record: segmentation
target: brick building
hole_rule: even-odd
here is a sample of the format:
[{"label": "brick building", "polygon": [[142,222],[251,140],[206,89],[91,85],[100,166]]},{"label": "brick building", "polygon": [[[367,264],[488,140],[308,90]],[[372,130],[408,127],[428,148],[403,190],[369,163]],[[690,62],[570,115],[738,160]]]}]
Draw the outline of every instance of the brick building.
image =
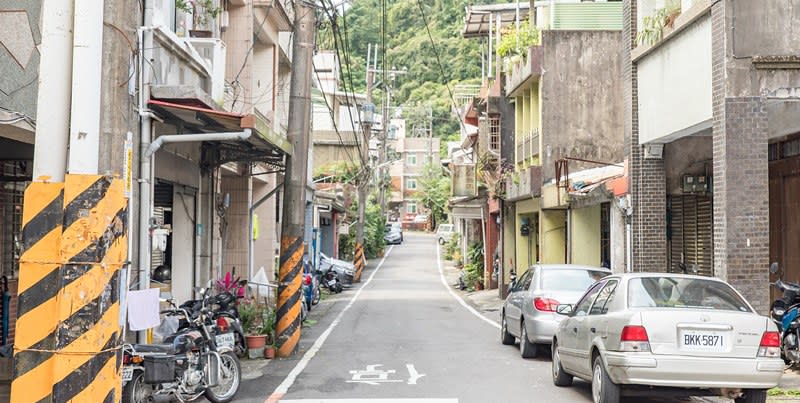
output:
[{"label": "brick building", "polygon": [[[800,193],[800,136],[798,93],[800,82],[800,64],[796,58],[798,17],[776,1],[761,2],[682,0],[678,9],[667,10],[669,23],[665,28],[648,26],[645,17],[664,11],[669,5],[657,0],[624,0],[623,78],[625,99],[625,149],[629,162],[633,236],[633,271],[679,271],[680,264],[697,265],[701,274],[717,276],[730,282],[762,313],[769,307],[768,263],[776,260],[784,269],[787,280],[798,280],[800,222],[796,206]],[[662,34],[647,40],[645,33],[654,29]]]}]

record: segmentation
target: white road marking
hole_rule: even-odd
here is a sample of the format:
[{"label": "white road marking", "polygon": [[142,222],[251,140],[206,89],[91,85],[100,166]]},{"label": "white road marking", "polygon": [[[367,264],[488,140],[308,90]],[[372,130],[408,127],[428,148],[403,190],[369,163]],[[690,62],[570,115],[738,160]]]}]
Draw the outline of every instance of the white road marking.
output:
[{"label": "white road marking", "polygon": [[482,314],[466,303],[452,288],[447,282],[443,272],[442,263],[440,255],[440,246],[437,242],[436,255],[437,265],[442,283],[452,296],[463,306],[469,311],[479,318],[493,326],[499,330],[502,326],[497,322],[493,320]]},{"label": "white road marking", "polygon": [[284,403],[458,403],[460,400],[453,398],[452,399],[446,398],[417,398],[395,399],[376,399],[372,398],[370,399],[309,399],[287,400],[280,400]]},{"label": "white road marking", "polygon": [[[386,253],[367,281],[358,290],[347,305],[337,316],[325,331],[319,337],[298,363],[287,376],[284,380],[266,400],[269,403],[278,401],[282,396],[286,394],[297,378],[320,349],[333,330],[340,322],[344,314],[351,308],[362,292],[371,282],[390,254],[394,246],[390,246]],[[317,401],[318,402],[323,402],[323,400],[310,400],[309,402]]]},{"label": "white road marking", "polygon": [[408,384],[411,385],[415,385],[417,384],[417,380],[427,375],[425,374],[421,374],[417,372],[413,364],[406,364],[407,369],[409,373],[410,379],[409,377]]}]

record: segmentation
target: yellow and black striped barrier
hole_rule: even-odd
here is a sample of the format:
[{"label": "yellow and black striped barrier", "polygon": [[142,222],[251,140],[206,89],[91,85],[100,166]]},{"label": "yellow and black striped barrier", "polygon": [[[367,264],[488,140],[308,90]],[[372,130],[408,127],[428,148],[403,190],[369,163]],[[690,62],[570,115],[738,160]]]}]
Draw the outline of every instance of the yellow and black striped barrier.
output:
[{"label": "yellow and black striped barrier", "polygon": [[362,243],[356,243],[353,263],[355,267],[354,282],[360,282],[363,271],[367,263],[364,253],[364,248]]},{"label": "yellow and black striped barrier", "polygon": [[281,240],[281,250],[280,259],[276,331],[279,357],[288,357],[293,354],[300,339],[301,323],[301,312],[302,294],[301,290],[303,269],[302,258],[304,254],[304,246],[302,237],[283,236]]},{"label": "yellow and black striped barrier", "polygon": [[120,400],[119,301],[119,274],[127,259],[127,225],[128,204],[124,194],[122,180],[96,175],[67,175],[64,183],[33,183],[26,189],[23,213],[23,252],[20,259],[19,295],[11,402],[113,402]]}]

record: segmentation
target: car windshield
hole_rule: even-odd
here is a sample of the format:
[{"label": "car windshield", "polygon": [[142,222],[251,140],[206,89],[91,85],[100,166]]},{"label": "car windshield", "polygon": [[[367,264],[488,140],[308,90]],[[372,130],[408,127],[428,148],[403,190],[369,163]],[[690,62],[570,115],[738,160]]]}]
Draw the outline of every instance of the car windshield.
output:
[{"label": "car windshield", "polygon": [[586,269],[544,269],[542,272],[542,288],[546,290],[571,291],[585,291],[588,287],[604,277],[609,276],[608,272]]},{"label": "car windshield", "polygon": [[452,225],[448,224],[446,225],[441,225],[439,228],[439,232],[452,232]]},{"label": "car windshield", "polygon": [[682,308],[737,311],[744,312],[752,312],[746,302],[727,284],[719,281],[691,278],[663,276],[635,278],[630,280],[628,286],[628,303],[630,308]]}]

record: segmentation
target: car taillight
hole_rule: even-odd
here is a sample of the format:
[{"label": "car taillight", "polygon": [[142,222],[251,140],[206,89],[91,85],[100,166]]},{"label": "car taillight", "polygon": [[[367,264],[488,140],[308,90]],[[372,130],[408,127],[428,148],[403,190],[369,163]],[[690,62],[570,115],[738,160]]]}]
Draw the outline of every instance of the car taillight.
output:
[{"label": "car taillight", "polygon": [[636,352],[650,352],[650,347],[649,338],[646,329],[642,326],[637,326],[629,325],[623,327],[620,338],[620,347],[621,351]]},{"label": "car taillight", "polygon": [[534,308],[539,311],[550,312],[555,312],[557,307],[560,303],[558,301],[550,298],[546,298],[536,297],[533,301]]},{"label": "car taillight", "polygon": [[224,333],[228,331],[229,325],[227,321],[224,317],[218,317],[216,321],[217,328],[218,328],[221,333]]},{"label": "car taillight", "polygon": [[304,275],[304,284],[307,285],[311,285],[312,281],[312,279],[310,275]]},{"label": "car taillight", "polygon": [[780,349],[781,344],[780,333],[772,331],[768,331],[763,333],[760,343],[758,352],[757,356],[760,357],[776,358],[780,358],[781,354]]}]

